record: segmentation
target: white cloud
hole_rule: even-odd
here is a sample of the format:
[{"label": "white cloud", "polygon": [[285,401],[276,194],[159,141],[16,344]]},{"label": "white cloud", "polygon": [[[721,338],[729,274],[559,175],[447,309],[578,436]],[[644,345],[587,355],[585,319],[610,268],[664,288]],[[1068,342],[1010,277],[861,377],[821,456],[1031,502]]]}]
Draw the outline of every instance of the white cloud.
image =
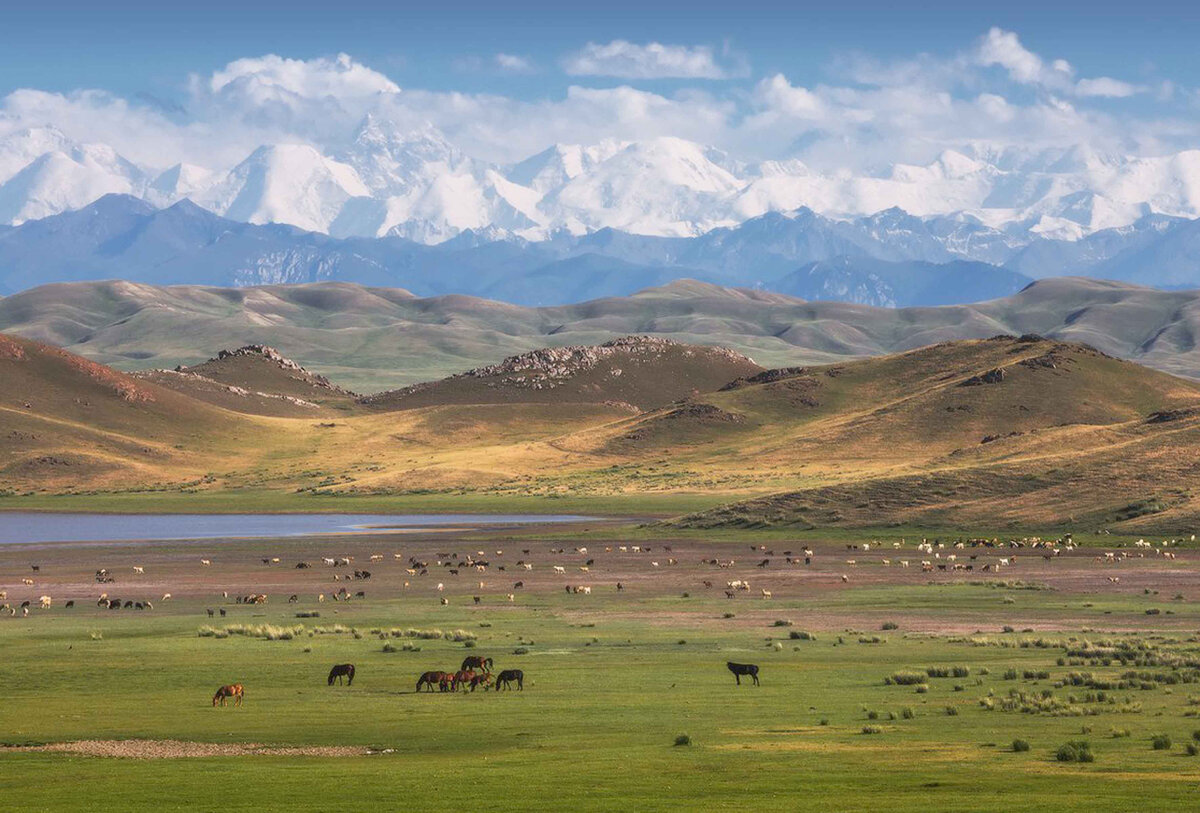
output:
[{"label": "white cloud", "polygon": [[690,78],[697,79],[725,79],[730,75],[717,63],[712,49],[706,46],[665,45],[656,42],[640,45],[624,40],[615,40],[606,44],[588,43],[583,49],[563,59],[563,67],[568,74],[583,76],[606,76],[628,79]]},{"label": "white cloud", "polygon": [[1125,98],[1144,91],[1145,89],[1123,81],[1107,77],[1098,77],[1091,79],[1081,79],[1076,85],[1075,91],[1079,96],[1091,97]]},{"label": "white cloud", "polygon": [[493,59],[494,64],[501,70],[511,73],[520,73],[525,74],[535,72],[535,66],[529,58],[523,56],[510,54],[501,52],[496,54]]},{"label": "white cloud", "polygon": [[328,97],[362,96],[383,93],[400,93],[400,88],[386,76],[354,61],[349,55],[343,53],[334,58],[319,58],[310,60],[288,59],[272,54],[260,57],[235,60],[213,74],[205,83],[212,94],[235,92],[262,100],[287,94],[309,99]]}]

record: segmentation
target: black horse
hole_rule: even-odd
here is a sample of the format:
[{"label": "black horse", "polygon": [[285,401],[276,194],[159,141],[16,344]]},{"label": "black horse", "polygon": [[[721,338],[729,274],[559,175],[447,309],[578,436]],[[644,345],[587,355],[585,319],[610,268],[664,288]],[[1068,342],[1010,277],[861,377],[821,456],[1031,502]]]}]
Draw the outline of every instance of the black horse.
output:
[{"label": "black horse", "polygon": [[504,670],[498,674],[495,686],[497,692],[507,687],[511,691],[511,682],[515,680],[519,691],[523,690],[523,671],[519,670]]},{"label": "black horse", "polygon": [[759,667],[753,664],[742,664],[731,662],[727,662],[727,667],[734,675],[738,685],[740,685],[740,677],[744,675],[752,678],[754,685],[759,686],[759,680],[758,675]]},{"label": "black horse", "polygon": [[355,668],[353,664],[340,664],[332,667],[328,677],[328,685],[332,686],[336,678],[340,684],[343,677],[346,678],[346,685],[352,685],[355,674]]},{"label": "black horse", "polygon": [[492,672],[493,662],[492,658],[486,658],[479,656],[467,656],[462,663],[460,670],[477,669],[487,672]]}]

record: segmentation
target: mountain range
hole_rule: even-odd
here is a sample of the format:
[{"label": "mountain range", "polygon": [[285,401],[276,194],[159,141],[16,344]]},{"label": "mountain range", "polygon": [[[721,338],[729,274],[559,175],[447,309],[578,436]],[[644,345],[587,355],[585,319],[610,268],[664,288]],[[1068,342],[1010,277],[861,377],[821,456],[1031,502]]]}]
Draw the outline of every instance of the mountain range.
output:
[{"label": "mountain range", "polygon": [[969,305],[887,308],[836,302],[812,302],[766,291],[723,287],[696,281],[678,281],[623,297],[609,297],[569,305],[533,308],[460,295],[419,297],[406,290],[335,282],[238,288],[202,286],[158,286],[120,281],[44,285],[0,299],[0,330],[62,347],[98,362],[130,370],[203,364],[214,347],[257,344],[277,347],[299,363],[356,392],[374,392],[441,378],[538,348],[600,344],[626,334],[646,334],[690,343],[730,347],[768,368],[832,362],[898,352],[950,340],[1031,334],[1090,344],[1107,353],[1179,375],[1200,379],[1200,291],[1162,291],[1118,282],[1071,278],[1039,279],[1015,295]]},{"label": "mountain range", "polygon": [[781,292],[811,300],[833,300],[892,307],[965,303],[1012,295],[1037,277],[1083,275],[1167,288],[1200,286],[1200,221],[1149,214],[1131,225],[1098,231],[1073,242],[1040,238],[1022,244],[999,231],[956,216],[916,217],[895,209],[853,219],[834,219],[807,209],[758,216],[733,227],[720,227],[694,237],[656,237],[608,229],[577,235],[562,233],[538,242],[466,231],[435,246],[398,236],[338,238],[277,223],[258,225],[222,217],[185,199],[162,209],[132,195],[108,194],[85,207],[0,229],[0,294],[12,293],[47,282],[122,279],[140,283],[239,286],[337,281],[406,289],[420,296],[464,294],[528,305],[553,305],[627,294],[682,278]]}]

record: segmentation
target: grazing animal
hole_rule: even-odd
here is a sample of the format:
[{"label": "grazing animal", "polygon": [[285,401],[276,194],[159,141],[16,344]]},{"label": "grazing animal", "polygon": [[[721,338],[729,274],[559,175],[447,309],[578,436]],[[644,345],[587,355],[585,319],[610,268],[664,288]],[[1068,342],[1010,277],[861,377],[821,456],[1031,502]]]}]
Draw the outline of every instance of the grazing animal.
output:
[{"label": "grazing animal", "polygon": [[133,566],[133,570],[135,574],[144,574],[144,567],[140,566]]},{"label": "grazing animal", "polygon": [[772,598],[772,592],[765,589],[761,589],[762,596],[764,599],[768,599]]},{"label": "grazing animal", "polygon": [[423,687],[427,687],[429,692],[434,691],[434,685],[437,684],[441,691],[445,691],[449,679],[452,679],[452,674],[440,671],[427,671],[420,676],[416,685],[416,691],[420,692]]},{"label": "grazing animal", "polygon": [[227,614],[225,609],[224,608],[220,608],[219,611],[219,615],[224,618]]},{"label": "grazing animal", "polygon": [[492,672],[493,659],[489,657],[473,656],[467,656],[463,661],[459,670],[471,670],[478,669],[484,672]]},{"label": "grazing animal", "polygon": [[241,705],[244,695],[244,687],[240,684],[233,684],[220,687],[216,692],[213,698],[212,704],[214,707],[218,705],[225,706],[228,698],[233,698],[235,707]]},{"label": "grazing animal", "polygon": [[759,680],[758,675],[759,667],[753,664],[742,664],[731,662],[727,662],[727,667],[734,675],[738,685],[740,685],[740,676],[747,676],[752,678],[754,685],[759,686]]},{"label": "grazing animal", "polygon": [[172,599],[172,597],[171,593],[164,593],[161,599],[161,601],[165,602],[166,601]]},{"label": "grazing animal", "polygon": [[290,596],[289,597],[288,602],[291,603],[297,603],[299,599],[298,600],[298,595],[294,594]]},{"label": "grazing animal", "polygon": [[495,687],[497,691],[504,689],[512,690],[511,684],[514,680],[517,684],[517,691],[523,691],[523,679],[524,675],[522,670],[503,670],[497,675]]},{"label": "grazing animal", "polygon": [[329,673],[328,678],[327,685],[332,686],[336,678],[340,685],[344,677],[346,680],[346,685],[352,685],[355,674],[355,668],[353,664],[346,663],[333,666]]},{"label": "grazing animal", "polygon": [[440,602],[442,606],[448,606],[449,603],[447,598],[440,598]]},{"label": "grazing animal", "polygon": [[477,687],[482,686],[485,691],[491,686],[492,680],[492,675],[486,672],[481,674],[476,674],[469,680],[470,689],[473,693]]},{"label": "grazing animal", "polygon": [[468,685],[476,678],[476,672],[469,669],[463,669],[454,674],[451,686],[451,691],[458,691],[460,686]]},{"label": "grazing animal", "polygon": [[207,559],[201,559],[200,561],[203,567],[204,566],[211,566],[211,560]]},{"label": "grazing animal", "polygon": [[75,603],[74,600],[70,600],[65,603],[64,607],[67,608],[73,608]]},{"label": "grazing animal", "polygon": [[206,610],[207,616],[211,618],[215,615],[215,611],[211,608],[207,608]]}]

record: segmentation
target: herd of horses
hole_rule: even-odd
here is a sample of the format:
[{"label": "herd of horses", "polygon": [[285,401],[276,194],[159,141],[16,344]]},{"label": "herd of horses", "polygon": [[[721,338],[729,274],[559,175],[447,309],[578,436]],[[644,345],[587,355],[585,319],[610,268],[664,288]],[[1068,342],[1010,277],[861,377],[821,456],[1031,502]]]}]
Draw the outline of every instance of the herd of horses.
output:
[{"label": "herd of horses", "polygon": [[[435,670],[424,672],[417,680],[415,690],[418,694],[423,690],[433,693],[435,685],[440,692],[456,692],[460,689],[474,691],[479,688],[511,691],[515,682],[517,691],[523,691],[524,671],[517,669],[503,670],[493,676],[493,659],[489,657],[467,656],[457,671],[443,671]],[[235,706],[240,706],[244,696],[244,688],[240,683],[219,687],[211,704],[224,706],[229,698],[233,699]],[[336,681],[340,684],[352,685],[355,674],[355,665],[347,663],[334,665],[328,674],[327,685],[332,686]],[[759,665],[727,662],[726,666],[740,686],[742,675],[750,678],[755,686],[759,685]]]},{"label": "herd of horses", "polygon": [[[493,676],[493,658],[474,656],[468,656],[456,672],[426,671],[418,680],[415,691],[420,692],[426,685],[431,692],[436,684],[442,692],[456,692],[460,688],[474,690],[479,687],[511,690],[514,682],[518,691],[523,691],[523,670],[504,670]],[[219,687],[212,699],[212,706],[225,706],[231,698],[234,706],[241,706],[244,695],[244,687],[240,684],[231,684]],[[340,685],[352,685],[356,672],[354,664],[335,664],[328,674],[327,685],[332,686],[336,682]]]},{"label": "herd of horses", "polygon": [[516,683],[518,691],[523,691],[523,683],[524,675],[522,670],[504,670],[492,677],[493,659],[477,656],[468,656],[457,671],[450,672],[434,670],[423,673],[416,682],[416,692],[420,692],[424,689],[431,693],[436,685],[441,692],[455,692],[460,689],[473,691],[482,686],[485,690],[493,687],[497,691],[512,689],[512,684]]}]

